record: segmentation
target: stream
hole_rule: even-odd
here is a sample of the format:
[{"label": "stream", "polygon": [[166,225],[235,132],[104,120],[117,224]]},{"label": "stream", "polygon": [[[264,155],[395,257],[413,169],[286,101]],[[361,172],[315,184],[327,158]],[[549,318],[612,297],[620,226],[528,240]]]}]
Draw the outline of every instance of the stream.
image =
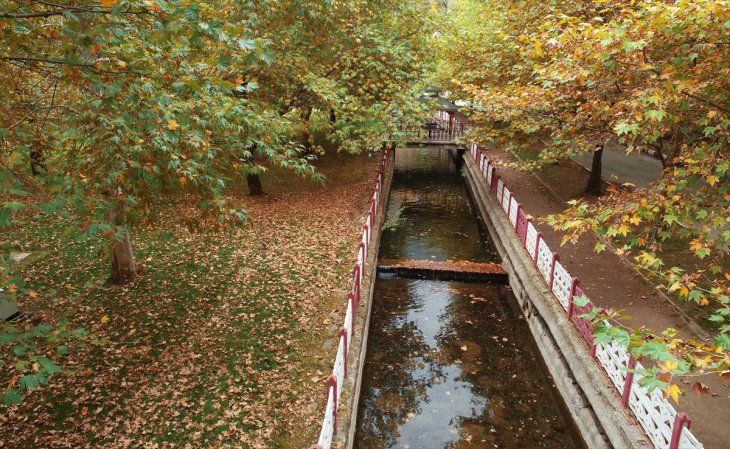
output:
[{"label": "stream", "polygon": [[[445,448],[585,448],[584,444],[545,368],[532,336],[508,285],[436,281],[381,276],[376,280],[354,448],[440,449]],[[389,229],[382,231],[380,258],[446,261],[499,262],[499,256],[484,225],[471,204],[458,159],[447,150],[405,148],[396,150],[394,177],[388,205]]]}]

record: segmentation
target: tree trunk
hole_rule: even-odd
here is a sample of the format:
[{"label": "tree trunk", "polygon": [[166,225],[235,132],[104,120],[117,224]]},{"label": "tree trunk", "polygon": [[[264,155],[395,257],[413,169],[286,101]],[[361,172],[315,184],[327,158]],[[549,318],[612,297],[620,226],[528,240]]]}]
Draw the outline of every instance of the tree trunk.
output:
[{"label": "tree trunk", "polygon": [[31,170],[32,176],[37,176],[42,173],[45,173],[45,167],[43,161],[43,153],[40,149],[32,148],[30,152],[30,158]]},{"label": "tree trunk", "polygon": [[258,196],[263,195],[263,191],[261,181],[258,174],[253,173],[251,174],[247,174],[246,177],[248,187],[250,195],[254,196]]},{"label": "tree trunk", "polygon": [[601,180],[602,176],[602,157],[604,145],[596,145],[593,151],[592,167],[589,176],[588,182],[585,189],[586,193],[598,195],[602,194],[602,184]]},{"label": "tree trunk", "polygon": [[331,125],[334,126],[336,123],[336,113],[334,109],[332,108],[330,109],[329,120]]},{"label": "tree trunk", "polygon": [[112,284],[122,284],[137,278],[137,269],[130,241],[128,232],[125,230],[123,239],[119,240],[112,238],[111,244],[112,250],[112,259],[111,274],[109,280]]},{"label": "tree trunk", "polygon": [[312,112],[312,107],[306,107],[301,110],[300,116],[302,120],[303,126],[301,137],[301,144],[304,148],[306,153],[310,153],[311,149],[309,126],[309,122]]}]

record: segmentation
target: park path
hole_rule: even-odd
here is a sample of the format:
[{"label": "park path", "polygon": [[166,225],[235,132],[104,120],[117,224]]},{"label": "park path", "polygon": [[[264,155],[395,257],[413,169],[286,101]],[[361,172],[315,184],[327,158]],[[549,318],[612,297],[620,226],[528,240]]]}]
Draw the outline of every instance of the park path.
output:
[{"label": "park path", "polygon": [[[632,318],[626,323],[631,326],[645,326],[658,330],[673,326],[685,337],[700,338],[690,328],[683,317],[651,286],[629,267],[614,253],[604,252],[597,256],[593,249],[596,242],[592,236],[584,236],[577,244],[560,247],[561,261],[569,272],[582,280],[582,287],[593,303],[602,307],[610,307],[624,310]],[[704,445],[706,449],[726,449],[730,436],[730,386],[710,376],[688,379],[684,387],[686,395],[681,397],[677,409],[689,414],[692,420],[692,431]],[[579,196],[587,180],[587,171],[572,165],[558,168],[558,173],[539,178],[535,175],[500,167],[500,175],[510,187],[513,194],[522,202],[527,213],[539,222],[548,215],[561,212],[566,206],[565,201]],[[558,248],[562,234],[553,230],[545,223],[541,223],[540,227],[550,248]],[[691,392],[691,384],[698,380],[708,385],[715,395],[711,397],[698,397]],[[488,155],[499,167],[501,161],[510,161],[514,159],[512,154],[496,148],[489,148]]]},{"label": "park path", "polygon": [[[661,162],[656,158],[644,153],[634,152],[630,154],[626,154],[624,147],[615,143],[610,143],[605,146],[602,158],[603,179],[615,184],[631,183],[640,187],[646,187],[652,182],[660,178],[663,168]],[[573,157],[573,160],[589,171],[592,163],[592,153],[584,153]]]}]

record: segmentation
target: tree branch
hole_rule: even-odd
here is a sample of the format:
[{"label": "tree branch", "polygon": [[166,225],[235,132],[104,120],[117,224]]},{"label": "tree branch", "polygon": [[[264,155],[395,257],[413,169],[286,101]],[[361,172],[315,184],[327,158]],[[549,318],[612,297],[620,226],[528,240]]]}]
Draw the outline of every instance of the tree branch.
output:
[{"label": "tree branch", "polygon": [[11,125],[8,129],[12,129],[20,124],[33,114],[39,111],[43,110],[56,108],[65,109],[70,111],[76,114],[80,114],[77,110],[65,105],[49,105],[45,106],[41,106],[30,111],[20,119]]},{"label": "tree branch", "polygon": [[684,95],[688,97],[696,100],[713,107],[727,113],[730,113],[730,109],[728,109],[716,103],[712,102],[712,101],[701,97],[690,93],[685,90],[685,91],[680,92]]}]

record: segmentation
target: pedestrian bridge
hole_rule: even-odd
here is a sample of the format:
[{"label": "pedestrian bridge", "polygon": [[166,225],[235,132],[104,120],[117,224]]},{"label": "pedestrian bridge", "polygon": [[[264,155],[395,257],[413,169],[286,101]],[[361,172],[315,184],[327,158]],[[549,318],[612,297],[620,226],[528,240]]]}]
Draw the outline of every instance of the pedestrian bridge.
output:
[{"label": "pedestrian bridge", "polygon": [[[459,148],[463,149],[467,147],[459,143],[459,139],[465,135],[468,128],[467,124],[454,118],[450,115],[448,119],[434,118],[428,119],[421,128],[404,128],[400,129],[396,140],[404,142],[408,146],[455,149]],[[445,111],[439,111],[439,116],[443,116]]]}]

